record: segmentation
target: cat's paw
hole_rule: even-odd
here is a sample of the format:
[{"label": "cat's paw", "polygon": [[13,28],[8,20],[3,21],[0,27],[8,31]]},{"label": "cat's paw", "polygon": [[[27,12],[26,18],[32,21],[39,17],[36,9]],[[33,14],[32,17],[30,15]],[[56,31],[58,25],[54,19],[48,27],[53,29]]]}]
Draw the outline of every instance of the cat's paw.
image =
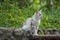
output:
[{"label": "cat's paw", "polygon": [[37,34],[32,34],[35,35],[39,35]]}]

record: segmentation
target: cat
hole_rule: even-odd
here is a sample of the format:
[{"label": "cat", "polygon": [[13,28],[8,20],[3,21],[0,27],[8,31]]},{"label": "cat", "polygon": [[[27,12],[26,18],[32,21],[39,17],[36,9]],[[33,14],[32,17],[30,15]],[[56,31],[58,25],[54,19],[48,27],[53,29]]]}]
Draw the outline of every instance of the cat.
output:
[{"label": "cat", "polygon": [[25,23],[23,25],[22,29],[26,31],[30,31],[30,33],[34,35],[38,35],[37,31],[38,33],[38,30],[40,23],[42,15],[42,12],[40,11],[36,11],[32,17],[27,19]]}]

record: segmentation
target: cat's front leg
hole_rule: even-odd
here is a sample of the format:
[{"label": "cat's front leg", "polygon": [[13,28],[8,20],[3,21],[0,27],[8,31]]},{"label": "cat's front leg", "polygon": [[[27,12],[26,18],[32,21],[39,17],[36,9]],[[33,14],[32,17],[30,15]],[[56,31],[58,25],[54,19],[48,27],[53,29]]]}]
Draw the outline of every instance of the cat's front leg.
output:
[{"label": "cat's front leg", "polygon": [[37,31],[38,32],[37,28],[36,30],[35,28],[33,36],[34,35],[38,35]]}]

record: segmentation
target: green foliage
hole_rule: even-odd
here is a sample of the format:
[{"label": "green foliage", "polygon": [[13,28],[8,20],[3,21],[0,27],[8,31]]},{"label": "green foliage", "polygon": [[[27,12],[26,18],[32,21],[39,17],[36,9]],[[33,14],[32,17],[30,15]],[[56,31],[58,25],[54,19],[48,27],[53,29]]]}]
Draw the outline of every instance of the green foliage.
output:
[{"label": "green foliage", "polygon": [[[55,0],[54,2],[53,9],[52,11],[52,6],[50,5],[50,1],[46,0],[40,1],[42,0],[7,0],[9,1],[5,0],[3,1],[1,1],[0,4],[0,26],[3,27],[14,27],[19,28],[17,27],[22,27],[22,25],[25,20],[33,15],[35,11],[41,7],[42,8],[43,16],[42,20],[41,21],[40,28],[55,28],[53,27],[59,28],[60,24],[60,17],[59,19],[60,15],[60,10],[59,5],[60,7],[59,0]],[[57,4],[58,4],[58,5],[57,6]],[[43,32],[42,33],[43,35]]]}]

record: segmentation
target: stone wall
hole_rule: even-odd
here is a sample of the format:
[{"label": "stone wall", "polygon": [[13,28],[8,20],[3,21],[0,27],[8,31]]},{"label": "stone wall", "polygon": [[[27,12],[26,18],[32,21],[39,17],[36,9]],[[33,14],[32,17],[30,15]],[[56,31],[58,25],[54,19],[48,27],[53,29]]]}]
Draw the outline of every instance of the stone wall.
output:
[{"label": "stone wall", "polygon": [[[0,28],[0,40],[39,40],[35,38],[31,35],[28,34],[30,33],[24,32],[26,31],[17,30],[17,32],[15,28]],[[56,35],[60,35],[60,29],[42,29],[43,32],[44,30],[44,35],[52,35],[52,34]],[[41,30],[40,31],[41,33]],[[40,35],[41,35],[41,34],[40,33]]]},{"label": "stone wall", "polygon": [[0,28],[0,40],[29,40],[30,39],[30,35],[28,34],[27,33],[27,32],[19,30],[17,30],[14,28]]}]

